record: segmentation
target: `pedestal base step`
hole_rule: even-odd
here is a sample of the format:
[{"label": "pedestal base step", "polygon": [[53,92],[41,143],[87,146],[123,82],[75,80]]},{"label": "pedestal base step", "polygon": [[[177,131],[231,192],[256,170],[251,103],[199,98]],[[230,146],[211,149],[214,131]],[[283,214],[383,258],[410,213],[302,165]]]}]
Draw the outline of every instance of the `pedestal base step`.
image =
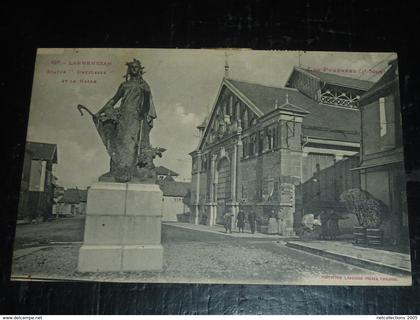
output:
[{"label": "pedestal base step", "polygon": [[83,245],[80,249],[79,253],[78,272],[96,272],[119,271],[161,271],[163,263],[163,249],[162,245],[114,245],[110,246],[90,245]]}]

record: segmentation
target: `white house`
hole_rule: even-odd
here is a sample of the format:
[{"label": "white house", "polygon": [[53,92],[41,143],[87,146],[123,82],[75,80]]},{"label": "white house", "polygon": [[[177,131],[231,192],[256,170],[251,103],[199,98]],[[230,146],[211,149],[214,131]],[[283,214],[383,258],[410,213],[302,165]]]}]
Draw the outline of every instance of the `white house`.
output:
[{"label": "white house", "polygon": [[162,204],[163,216],[162,221],[177,221],[177,214],[183,214],[189,211],[188,207],[183,201],[184,197],[188,195],[190,188],[190,183],[183,182],[169,181],[164,181],[159,185],[163,193],[163,206]]}]

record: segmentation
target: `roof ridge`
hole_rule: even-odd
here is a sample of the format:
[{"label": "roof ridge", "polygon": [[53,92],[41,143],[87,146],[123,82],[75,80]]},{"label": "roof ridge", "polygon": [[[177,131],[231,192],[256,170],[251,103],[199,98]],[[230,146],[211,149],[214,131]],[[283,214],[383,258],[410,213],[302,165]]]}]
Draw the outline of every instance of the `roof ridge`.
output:
[{"label": "roof ridge", "polygon": [[308,69],[296,66],[293,67],[298,70],[302,70],[308,72],[312,74],[313,76],[318,77],[317,75],[311,73],[313,72],[318,72],[322,74],[331,75],[348,79],[364,82],[367,82],[371,84],[372,84],[376,83],[372,81],[355,78],[334,73],[326,72],[315,70]]},{"label": "roof ridge", "polygon": [[250,81],[242,80],[231,78],[225,78],[225,80],[229,81],[231,80],[239,82],[241,82],[249,84],[255,85],[272,88],[279,89],[283,89],[295,92],[299,92],[296,88],[292,88],[281,86],[276,86],[272,85],[264,84],[259,83]]},{"label": "roof ridge", "polygon": [[305,128],[309,129],[322,131],[337,132],[342,132],[352,134],[358,134],[359,132],[355,130],[338,129],[334,129],[330,128],[317,126],[307,125],[303,124],[302,126]]},{"label": "roof ridge", "polygon": [[26,143],[33,143],[45,145],[57,146],[57,143],[50,143],[35,141],[26,141]]}]

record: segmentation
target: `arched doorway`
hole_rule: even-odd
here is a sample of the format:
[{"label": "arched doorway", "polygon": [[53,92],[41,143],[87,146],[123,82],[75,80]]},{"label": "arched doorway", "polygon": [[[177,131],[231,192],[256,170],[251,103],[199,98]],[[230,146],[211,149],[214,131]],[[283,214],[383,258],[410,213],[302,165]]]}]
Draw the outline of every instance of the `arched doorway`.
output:
[{"label": "arched doorway", "polygon": [[223,216],[226,211],[226,203],[230,201],[231,197],[231,173],[230,162],[227,157],[223,157],[218,163],[217,166],[215,186],[215,192],[217,207],[216,224],[223,224]]}]

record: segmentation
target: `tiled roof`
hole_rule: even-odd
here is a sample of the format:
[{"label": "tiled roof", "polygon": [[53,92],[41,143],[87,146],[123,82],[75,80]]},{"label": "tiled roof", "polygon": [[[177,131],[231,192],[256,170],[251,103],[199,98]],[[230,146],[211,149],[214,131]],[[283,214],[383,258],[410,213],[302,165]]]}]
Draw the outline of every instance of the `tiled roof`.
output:
[{"label": "tiled roof", "polygon": [[81,202],[87,202],[87,190],[78,190],[79,192],[79,197]]},{"label": "tiled roof", "polygon": [[53,163],[57,163],[57,145],[55,144],[44,143],[34,142],[29,141],[26,143],[26,147],[32,154],[32,159],[37,160],[39,160],[52,161]]},{"label": "tiled roof", "polygon": [[313,138],[325,139],[330,140],[342,141],[358,143],[360,142],[360,132],[355,130],[354,131],[332,130],[326,129],[324,128],[308,127],[304,125],[302,130],[304,135]]},{"label": "tiled roof", "polygon": [[365,98],[370,96],[382,88],[393,83],[393,82],[398,80],[397,71],[398,66],[397,64],[397,60],[393,60],[388,63],[391,66],[379,80],[372,86],[370,90],[362,95],[360,99],[362,103]]},{"label": "tiled roof", "polygon": [[277,108],[282,110],[289,111],[299,114],[305,115],[309,113],[308,111],[302,108],[292,104],[288,102],[284,103],[286,104],[280,105]]},{"label": "tiled roof", "polygon": [[157,176],[158,175],[166,175],[175,176],[179,176],[179,174],[163,166],[159,166],[155,168]]},{"label": "tiled roof", "polygon": [[80,190],[76,188],[72,188],[64,191],[64,195],[63,196],[59,201],[59,202],[66,203],[74,203],[74,204],[87,201],[87,190]]},{"label": "tiled roof", "polygon": [[366,91],[370,89],[374,84],[374,83],[370,81],[357,79],[330,73],[326,73],[318,71],[305,69],[297,67],[296,66],[294,70],[307,72],[311,74],[326,83],[339,86],[356,89]]},{"label": "tiled roof", "polygon": [[160,187],[162,191],[164,196],[180,197],[184,197],[188,192],[190,189],[191,184],[186,182],[166,181],[161,184]]},{"label": "tiled roof", "polygon": [[303,126],[303,134],[307,136],[336,140],[354,142],[360,142],[360,115],[359,111],[347,108],[335,107],[320,104],[294,89],[278,87],[273,87],[257,84],[229,79],[228,81],[254,104],[259,109],[265,114],[272,111],[275,107],[276,99],[279,106],[286,102],[286,94],[288,103],[306,110],[309,114],[304,117]]}]

